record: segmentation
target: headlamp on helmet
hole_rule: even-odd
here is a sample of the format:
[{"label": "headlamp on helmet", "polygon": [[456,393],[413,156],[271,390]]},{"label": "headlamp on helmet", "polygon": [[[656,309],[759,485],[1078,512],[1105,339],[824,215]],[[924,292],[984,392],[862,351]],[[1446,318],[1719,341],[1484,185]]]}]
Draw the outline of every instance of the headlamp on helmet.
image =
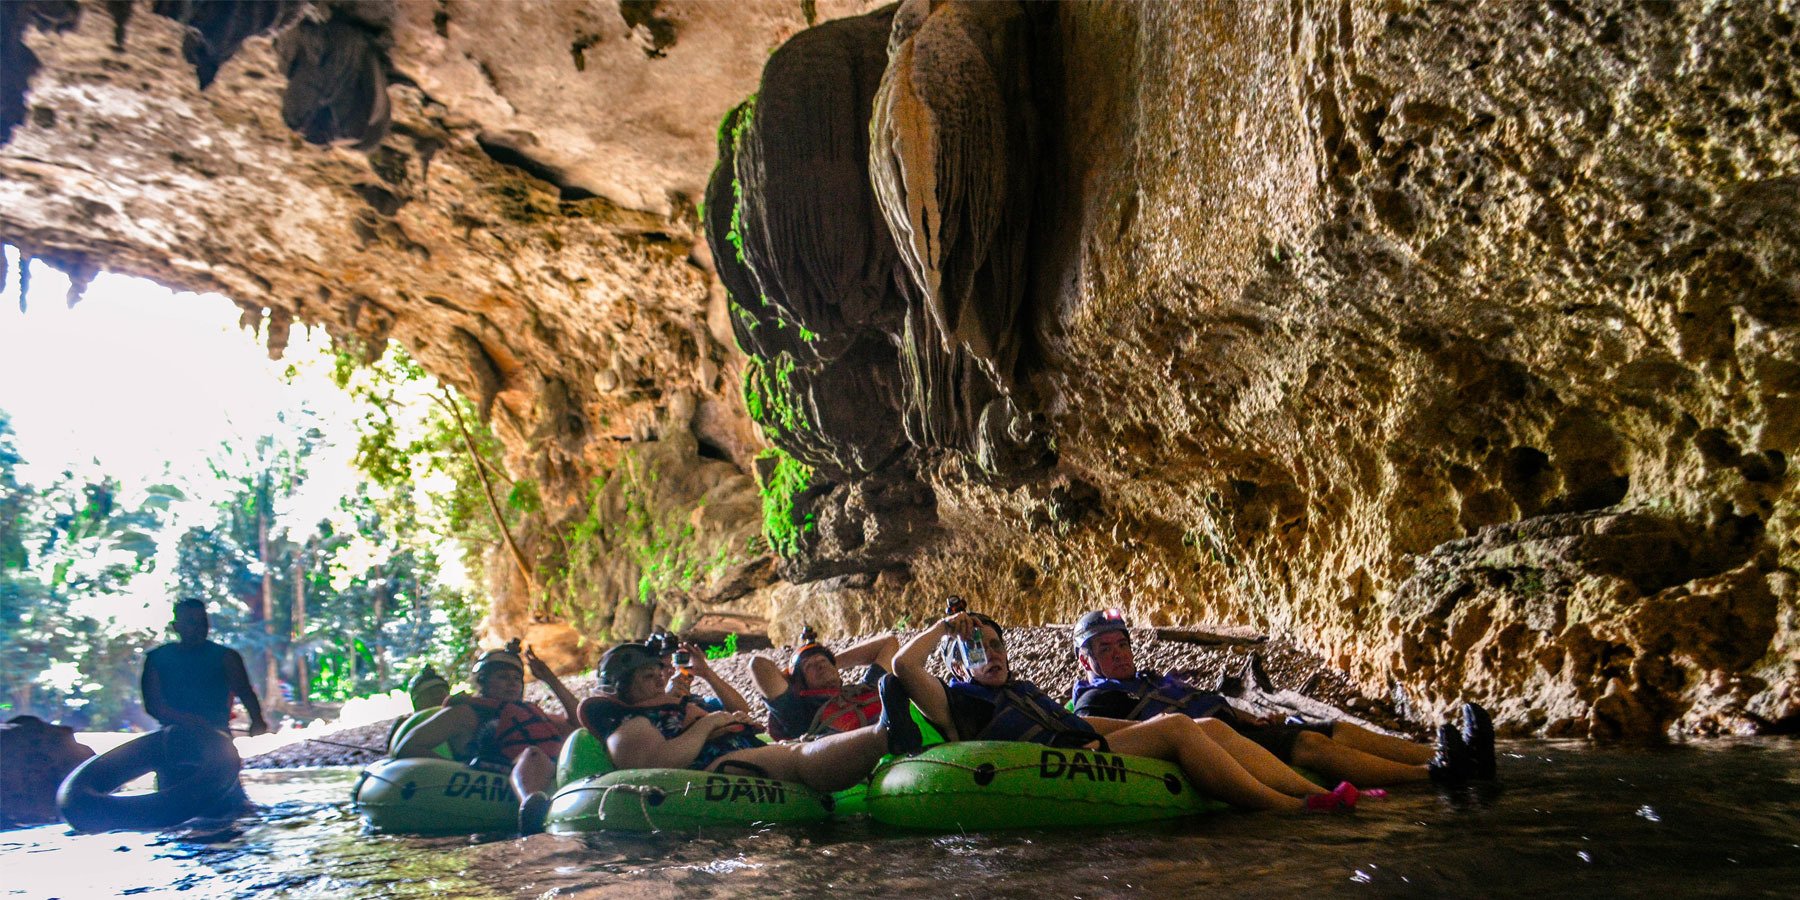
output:
[{"label": "headlamp on helmet", "polygon": [[522,676],[525,670],[521,654],[522,641],[514,637],[503,649],[496,649],[485,652],[478,658],[472,667],[471,674],[475,681],[481,682],[488,672],[499,667],[506,667],[518,671]]},{"label": "headlamp on helmet", "polygon": [[836,666],[835,654],[827,647],[818,641],[816,631],[811,625],[803,627],[800,637],[800,644],[790,659],[790,663],[786,673],[789,678],[800,672],[805,659],[808,655],[822,654]]},{"label": "headlamp on helmet", "polygon": [[446,679],[436,671],[429,663],[408,682],[408,691],[415,694],[425,689],[435,687],[441,687],[448,689],[449,685]]}]

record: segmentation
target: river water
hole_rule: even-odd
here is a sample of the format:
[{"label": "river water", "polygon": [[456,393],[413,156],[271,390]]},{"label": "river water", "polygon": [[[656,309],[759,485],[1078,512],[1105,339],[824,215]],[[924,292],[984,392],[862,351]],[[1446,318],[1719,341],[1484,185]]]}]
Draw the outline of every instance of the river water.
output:
[{"label": "river water", "polygon": [[246,788],[265,811],[221,833],[71,835],[60,825],[0,832],[0,897],[139,897],[502,898],[781,896],[1081,897],[1233,895],[1538,896],[1800,896],[1800,741],[1772,739],[1696,742],[1654,749],[1593,748],[1577,742],[1516,742],[1503,745],[1502,789],[1444,794],[1424,787],[1405,788],[1350,815],[1219,814],[1185,821],[1102,830],[1076,828],[947,835],[911,834],[856,820],[808,828],[650,836],[416,838],[367,835],[345,801],[356,771],[333,769],[246,772]]}]

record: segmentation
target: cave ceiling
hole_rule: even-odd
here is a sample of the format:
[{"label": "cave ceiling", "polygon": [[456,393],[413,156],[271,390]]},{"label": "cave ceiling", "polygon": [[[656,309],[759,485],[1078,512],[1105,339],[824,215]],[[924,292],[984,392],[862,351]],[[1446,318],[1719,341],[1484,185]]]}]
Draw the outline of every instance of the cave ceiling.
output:
[{"label": "cave ceiling", "polygon": [[[700,612],[766,621],[780,639],[808,620],[837,635],[884,627],[957,591],[1011,620],[1068,621],[1090,605],[1120,605],[1145,622],[1229,620],[1292,636],[1422,718],[1479,697],[1512,728],[1559,734],[1764,729],[1800,714],[1800,546],[1789,463],[1800,440],[1800,55],[1792,6],[1641,3],[1119,3],[601,2],[29,3],[0,4],[0,238],[82,280],[103,269],[231,296],[275,353],[298,323],[368,348],[395,338],[489,415],[517,476],[539,479],[550,507],[538,538],[587,504],[594,475],[653,463],[664,474],[653,503],[721,548],[753,544],[769,522],[771,486],[793,488],[773,514],[796,530],[775,555],[735,558],[660,612],[627,602],[648,571],[624,552],[590,587],[610,634]],[[505,597],[529,586],[501,584],[496,630],[555,625]],[[615,478],[605,503],[639,502]]]}]

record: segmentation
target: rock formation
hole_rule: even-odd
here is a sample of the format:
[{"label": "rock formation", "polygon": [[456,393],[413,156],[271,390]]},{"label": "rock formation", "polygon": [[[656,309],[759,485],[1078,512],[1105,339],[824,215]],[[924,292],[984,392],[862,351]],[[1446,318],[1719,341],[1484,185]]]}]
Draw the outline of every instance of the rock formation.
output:
[{"label": "rock formation", "polygon": [[[1013,621],[1066,621],[1093,604],[1124,605],[1143,622],[1236,621],[1296,639],[1427,720],[1464,695],[1490,702],[1512,729],[1598,735],[1791,729],[1800,710],[1800,535],[1788,462],[1800,441],[1800,81],[1794,11],[1776,4],[1364,2],[908,5],[901,14],[853,2],[559,4],[307,3],[292,20],[201,26],[167,4],[0,3],[0,238],[81,278],[103,267],[235,297],[276,348],[292,322],[368,343],[393,337],[488,410],[518,476],[539,479],[547,508],[525,537],[539,555],[587,554],[598,574],[570,619],[623,634],[644,618],[713,613],[766,619],[782,637],[806,621],[845,635],[920,617],[953,590]],[[621,536],[560,545],[648,457],[684,487],[655,495],[652,524],[697,515],[698,557],[765,541],[708,577],[662,582]],[[495,610],[495,626],[578,638],[566,622],[535,622],[521,584]],[[942,228],[988,222],[989,255]],[[966,181],[914,188],[923,162]],[[928,49],[962,60],[951,70],[920,63]],[[655,608],[626,603],[648,575]],[[977,87],[1008,99],[1002,122]]]},{"label": "rock formation", "polygon": [[0,726],[0,756],[6,760],[0,772],[0,827],[59,822],[61,817],[56,802],[56,793],[64,778],[85,760],[95,755],[93,750],[75,741],[73,728],[44,722],[35,716],[15,716]]}]

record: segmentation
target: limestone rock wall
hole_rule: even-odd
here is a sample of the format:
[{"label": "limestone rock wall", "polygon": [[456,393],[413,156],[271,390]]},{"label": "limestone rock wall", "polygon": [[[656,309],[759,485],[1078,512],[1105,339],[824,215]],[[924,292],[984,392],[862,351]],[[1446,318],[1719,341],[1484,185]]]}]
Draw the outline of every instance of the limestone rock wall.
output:
[{"label": "limestone rock wall", "polygon": [[[976,276],[1000,306],[899,292],[906,307],[981,324],[937,343],[944,360],[1009,348],[985,387],[936,393],[973,406],[907,420],[908,376],[869,380],[922,346],[904,318],[864,317],[866,335],[824,334],[819,366],[853,348],[878,363],[799,382],[843,424],[813,434],[814,462],[843,459],[828,488],[799,492],[802,564],[747,557],[658,601],[654,615],[762,617],[781,639],[807,621],[840,635],[921,619],[952,590],[1012,620],[1067,621],[1088,606],[1121,604],[1149,624],[1210,619],[1266,627],[1328,654],[1362,684],[1428,719],[1462,696],[1488,701],[1514,729],[1602,735],[1792,727],[1800,706],[1800,619],[1790,458],[1799,439],[1800,90],[1792,4],[1295,2],[1026,4],[1004,40],[972,44],[1032,114],[1026,154],[1021,272]],[[753,541],[776,465],[754,461],[767,439],[743,407],[742,378],[782,377],[741,354],[727,297],[748,304],[716,234],[709,250],[697,207],[722,146],[718,121],[762,84],[769,51],[810,24],[870,12],[863,3],[394,4],[310,4],[304,22],[345,24],[381,62],[389,124],[373,149],[314,145],[282,115],[296,77],[315,85],[322,70],[266,34],[247,38],[202,91],[177,22],[142,5],[122,26],[101,4],[62,4],[27,22],[11,4],[0,37],[30,49],[38,68],[0,80],[29,84],[0,157],[0,237],[79,273],[102,267],[229,294],[263,318],[273,348],[290,321],[321,322],[338,334],[396,338],[490,410],[520,475],[542,479],[552,509],[532,534],[545,553],[586,511],[591,479],[654,458],[674,483],[655,495],[652,522],[690,514],[710,552]],[[646,613],[620,600],[648,572],[618,536],[601,539],[588,608],[627,631]],[[524,585],[513,584],[495,622],[575,638],[566,623],[534,622]],[[913,41],[915,112],[942,101]],[[838,328],[830,294],[808,295],[796,310]],[[368,127],[374,110],[350,102],[313,106]],[[872,477],[899,452],[905,477]]]}]

